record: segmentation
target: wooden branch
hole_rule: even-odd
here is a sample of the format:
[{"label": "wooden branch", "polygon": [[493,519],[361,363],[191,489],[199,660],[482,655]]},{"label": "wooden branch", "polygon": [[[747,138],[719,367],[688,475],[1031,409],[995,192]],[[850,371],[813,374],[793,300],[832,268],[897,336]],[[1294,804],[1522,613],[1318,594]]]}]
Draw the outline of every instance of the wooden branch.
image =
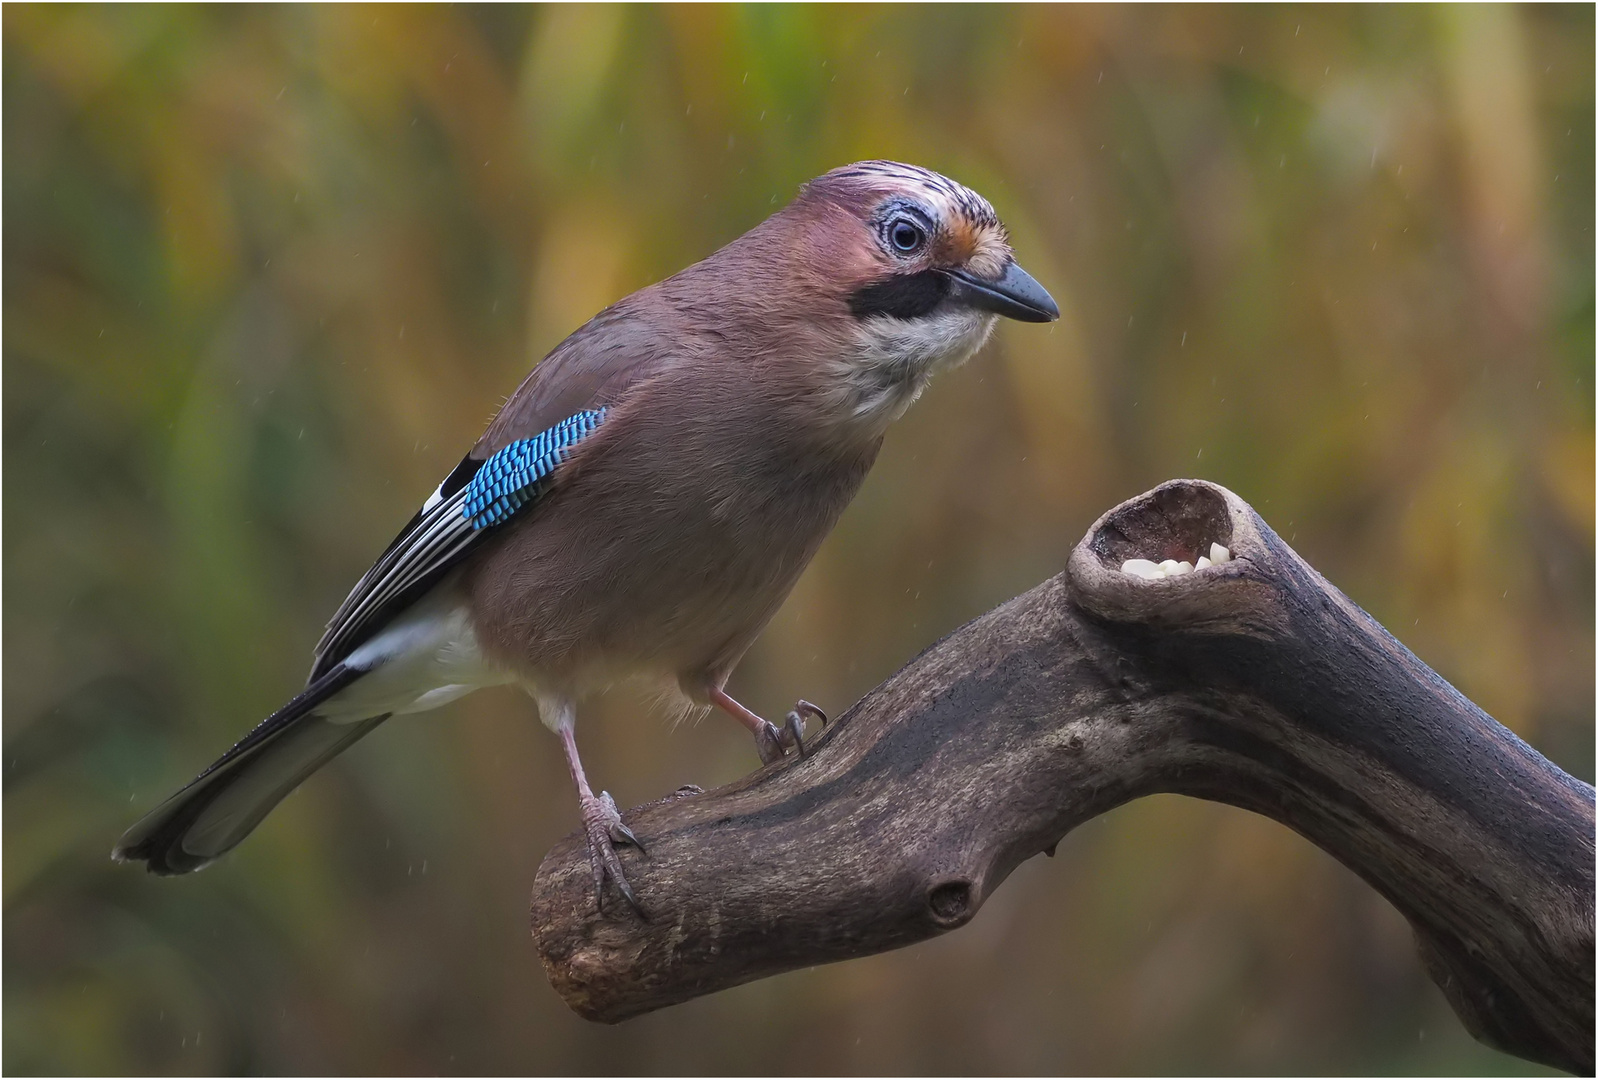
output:
[{"label": "wooden branch", "polygon": [[[1361,875],[1409,918],[1426,966],[1472,1035],[1518,1056],[1590,1075],[1594,1066],[1594,790],[1557,768],[1471,703],[1304,562],[1237,496],[1211,483],[1174,480],[1105,514],[1072,553],[1065,572],[946,637],[852,707],[802,760],[786,759],[721,790],[666,799],[625,815],[649,852],[621,849],[627,873],[653,918],[642,922],[613,894],[598,916],[581,833],[558,844],[538,870],[532,907],[533,934],[554,987],[579,1015],[609,1023],[778,972],[895,948],[962,926],[1015,867],[1085,821],[1142,794],[1177,792],[1245,807],[1290,826]],[[1144,580],[1118,570],[1128,557],[1193,559],[1214,540],[1230,547],[1234,561],[1175,579]]]}]

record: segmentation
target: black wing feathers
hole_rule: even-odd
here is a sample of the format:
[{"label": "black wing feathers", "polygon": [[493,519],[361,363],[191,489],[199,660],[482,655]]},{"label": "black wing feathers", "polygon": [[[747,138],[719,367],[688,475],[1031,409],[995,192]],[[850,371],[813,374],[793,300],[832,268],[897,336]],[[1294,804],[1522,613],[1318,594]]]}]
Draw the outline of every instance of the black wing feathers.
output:
[{"label": "black wing feathers", "polygon": [[475,530],[462,511],[467,484],[484,463],[468,454],[439,487],[438,497],[417,513],[364,575],[334,615],[316,649],[310,681],[316,681],[438,581],[473,542]]}]

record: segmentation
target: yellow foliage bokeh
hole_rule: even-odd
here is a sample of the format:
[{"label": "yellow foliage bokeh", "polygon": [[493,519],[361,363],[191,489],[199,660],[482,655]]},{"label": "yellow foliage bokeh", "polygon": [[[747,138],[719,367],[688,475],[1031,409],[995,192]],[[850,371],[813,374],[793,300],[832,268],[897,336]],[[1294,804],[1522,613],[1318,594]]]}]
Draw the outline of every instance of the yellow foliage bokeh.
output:
[{"label": "yellow foliage bokeh", "polygon": [[[755,224],[812,176],[858,157],[898,157],[947,172],[988,195],[1064,315],[1053,327],[1005,326],[974,362],[936,383],[891,435],[876,470],[731,686],[768,715],[801,695],[840,710],[939,636],[1053,573],[1101,511],[1170,477],[1201,476],[1232,487],[1312,563],[1459,688],[1569,771],[1592,780],[1594,672],[1594,21],[1591,7],[515,6],[10,6],[4,8],[5,736],[5,1070],[10,1073],[829,1072],[1451,1072],[1531,1069],[1471,1041],[1420,968],[1401,918],[1372,890],[1298,836],[1237,810],[1165,795],[1112,812],[1021,867],[967,929],[908,950],[760,982],[612,1029],[580,1022],[550,992],[526,933],[525,899],[538,858],[577,822],[558,748],[515,692],[486,691],[428,716],[392,722],[303,786],[235,853],[199,877],[160,881],[107,860],[118,833],[296,691],[325,618],[539,356],[608,302],[691,263]],[[744,733],[717,719],[673,730],[645,701],[617,692],[583,714],[588,770],[625,805],[737,778],[756,764]]]}]

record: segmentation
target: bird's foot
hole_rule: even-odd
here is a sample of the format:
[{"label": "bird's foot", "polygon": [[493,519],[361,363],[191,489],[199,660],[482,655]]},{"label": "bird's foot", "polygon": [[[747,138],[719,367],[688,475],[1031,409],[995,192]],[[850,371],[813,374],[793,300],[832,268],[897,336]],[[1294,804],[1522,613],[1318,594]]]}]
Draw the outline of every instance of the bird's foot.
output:
[{"label": "bird's foot", "polygon": [[639,902],[623,871],[615,846],[623,843],[631,845],[646,853],[642,844],[623,821],[610,793],[602,791],[597,797],[591,796],[581,799],[580,806],[584,824],[599,911],[604,914],[604,886],[607,875],[638,915],[646,921],[650,918]]},{"label": "bird's foot", "polygon": [[819,718],[824,728],[828,722],[827,714],[817,706],[802,699],[786,715],[784,726],[780,730],[765,720],[755,731],[757,749],[764,764],[769,764],[784,757],[790,748],[795,749],[801,758],[805,757],[804,726],[806,717]]}]

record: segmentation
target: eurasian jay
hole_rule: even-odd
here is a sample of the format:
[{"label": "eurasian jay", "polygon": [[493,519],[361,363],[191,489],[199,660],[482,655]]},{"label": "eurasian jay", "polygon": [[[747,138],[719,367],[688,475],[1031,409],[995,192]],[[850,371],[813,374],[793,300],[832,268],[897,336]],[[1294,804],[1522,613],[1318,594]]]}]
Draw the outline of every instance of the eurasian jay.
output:
[{"label": "eurasian jay", "polygon": [[468,453],[355,586],[321,637],[306,688],[124,835],[112,857],[145,862],[157,875],[195,871],[236,846],[297,784],[390,716],[432,709],[480,687],[509,683],[523,686],[560,740],[577,789],[600,906],[607,878],[638,909],[615,845],[637,843],[608,793],[593,794],[573,740],[576,706],[585,695],[620,678],[641,676],[681,694],[687,707],[721,707],[750,729],[765,763],[802,748],[804,717],[824,714],[802,701],[780,731],[724,692],[730,673],[784,599],[867,475],[890,424],[917,398],[935,371],[965,362],[987,339],[997,315],[1040,323],[1059,317],[1051,296],[1014,261],[1005,230],[987,200],[940,174],[901,163],[869,161],[838,168],[805,185],[791,204],[704,260],[607,308],[565,340],[528,375]]}]

